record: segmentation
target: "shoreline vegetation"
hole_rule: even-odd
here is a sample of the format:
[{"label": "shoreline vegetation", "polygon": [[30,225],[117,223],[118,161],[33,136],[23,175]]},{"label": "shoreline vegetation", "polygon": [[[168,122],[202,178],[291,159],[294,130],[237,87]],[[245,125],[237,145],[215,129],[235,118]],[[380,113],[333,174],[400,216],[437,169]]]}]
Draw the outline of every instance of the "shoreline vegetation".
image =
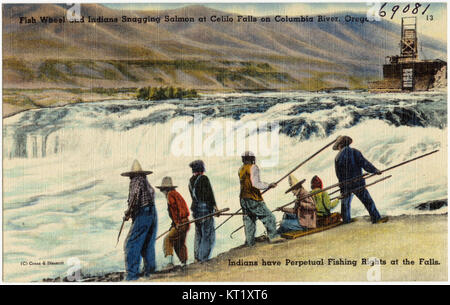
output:
[{"label": "shoreline vegetation", "polygon": [[[8,117],[24,110],[86,102],[96,102],[106,100],[125,100],[136,99],[136,90],[147,87],[167,89],[171,87],[191,92],[184,93],[184,98],[194,97],[192,90],[201,93],[210,93],[284,91],[303,91],[316,92],[336,89],[367,90],[369,82],[375,80],[375,77],[362,74],[352,74],[342,71],[337,65],[317,60],[302,58],[269,58],[252,61],[248,60],[152,59],[131,60],[97,59],[35,59],[25,60],[12,56],[6,56],[3,60],[3,117]],[[157,90],[151,100],[163,100],[162,96],[172,96],[165,93],[160,95]],[[290,67],[300,64],[298,69],[286,70],[286,66]],[[321,70],[310,70],[313,64]],[[159,94],[160,98],[155,97]]]},{"label": "shoreline vegetation", "polygon": [[[447,231],[448,213],[430,214],[390,216],[388,223],[372,225],[368,216],[357,217],[355,222],[318,233],[291,240],[285,240],[272,244],[261,240],[253,247],[238,246],[220,254],[203,263],[191,263],[184,269],[177,267],[171,271],[158,271],[147,278],[140,278],[142,282],[154,281],[159,282],[173,281],[194,282],[225,281],[252,282],[263,278],[270,282],[303,281],[368,281],[368,273],[372,265],[363,263],[373,256],[380,260],[380,281],[446,281],[448,277],[447,271]],[[124,280],[124,272],[112,272],[100,275],[83,275],[82,282],[111,282]],[[45,278],[43,282],[59,282],[68,280],[64,278]]]},{"label": "shoreline vegetation", "polygon": [[198,98],[199,96],[195,89],[183,89],[179,87],[175,88],[173,86],[165,87],[153,87],[149,86],[147,87],[142,87],[137,89],[136,98],[139,100],[145,100],[160,101],[170,99]]}]

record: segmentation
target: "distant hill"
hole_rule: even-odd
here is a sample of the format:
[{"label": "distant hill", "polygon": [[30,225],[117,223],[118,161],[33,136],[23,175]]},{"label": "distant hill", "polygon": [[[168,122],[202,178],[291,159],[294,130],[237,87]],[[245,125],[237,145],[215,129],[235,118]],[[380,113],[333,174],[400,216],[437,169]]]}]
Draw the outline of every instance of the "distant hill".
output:
[{"label": "distant hill", "polygon": [[[19,16],[33,16],[37,19],[41,16],[64,17],[67,11],[61,4],[4,4],[3,9],[3,87],[128,87],[146,85],[172,85],[205,89],[235,88],[240,89],[292,88],[303,89],[318,89],[328,87],[361,87],[366,81],[380,76],[380,67],[384,62],[385,56],[399,53],[399,26],[388,21],[369,23],[322,22],[284,23],[237,23],[211,22],[142,24],[126,23],[42,24],[19,24]],[[98,4],[82,4],[82,16],[127,17],[151,17],[168,15],[181,17],[220,16],[230,15],[237,19],[235,15],[196,5],[165,11],[130,11],[114,10]],[[419,37],[422,51],[429,58],[446,58],[446,44],[427,37]],[[346,14],[339,14],[342,20]]]}]

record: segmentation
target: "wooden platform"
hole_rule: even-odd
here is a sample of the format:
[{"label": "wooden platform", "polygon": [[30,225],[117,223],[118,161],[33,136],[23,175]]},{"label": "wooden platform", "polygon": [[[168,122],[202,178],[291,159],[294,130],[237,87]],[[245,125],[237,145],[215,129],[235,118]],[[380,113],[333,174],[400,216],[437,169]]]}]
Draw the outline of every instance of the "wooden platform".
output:
[{"label": "wooden platform", "polygon": [[305,231],[293,231],[281,234],[281,237],[288,239],[295,239],[303,236],[312,234],[320,232],[333,228],[342,224],[344,223],[341,220],[340,222],[334,223],[327,226],[320,227],[313,229],[312,229]]}]

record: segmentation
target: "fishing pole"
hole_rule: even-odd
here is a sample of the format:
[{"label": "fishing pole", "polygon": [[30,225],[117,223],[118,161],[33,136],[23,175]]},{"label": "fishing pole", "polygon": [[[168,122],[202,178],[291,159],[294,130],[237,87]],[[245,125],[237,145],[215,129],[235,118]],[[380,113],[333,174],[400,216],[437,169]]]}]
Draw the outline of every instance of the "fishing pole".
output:
[{"label": "fishing pole", "polygon": [[[299,198],[298,200],[302,200],[309,197],[313,196],[326,190],[333,188],[337,186],[342,186],[343,184],[347,184],[353,181],[359,180],[362,179],[368,179],[378,174],[365,173],[365,174],[356,177],[333,185],[318,191],[309,193],[308,195],[303,198]],[[440,150],[435,150],[430,152],[414,158],[407,160],[395,165],[380,171],[380,173],[382,173],[393,169],[419,159],[435,153],[439,151]],[[274,210],[272,211],[274,211],[278,210],[295,202],[296,200],[293,201],[288,203]],[[232,235],[236,232],[243,228],[244,227],[243,225],[237,229],[230,234],[230,238],[232,238]],[[337,190],[331,193],[330,194],[330,195],[335,193],[340,190]]]},{"label": "fishing pole", "polygon": [[[406,164],[419,159],[435,153],[439,151],[440,150],[435,150],[430,152],[419,156],[402,162],[400,163],[385,169],[379,172],[383,173],[387,171],[391,170]],[[359,177],[369,178],[377,174],[373,174],[367,173],[360,176]],[[329,194],[330,195],[331,195],[339,191],[340,190],[336,190]]]},{"label": "fishing pole", "polygon": [[[343,182],[339,182],[322,189],[310,192],[310,193],[294,200],[281,206],[276,208],[277,209],[272,210],[272,212],[281,210],[283,208],[289,205],[294,203],[298,200],[300,201],[328,190],[341,185],[350,183],[364,178],[362,176],[358,176],[344,181]],[[232,238],[232,235],[241,229],[245,227],[242,225],[230,234],[230,238]]]},{"label": "fishing pole", "polygon": [[[219,215],[225,212],[229,211],[229,208],[225,208],[220,210],[206,215],[189,221],[178,225],[178,227],[184,226],[194,222],[218,215]],[[173,228],[171,227],[166,231],[159,235],[156,239],[157,240],[161,237],[168,233]]]},{"label": "fishing pole", "polygon": [[329,200],[332,201],[337,199],[341,199],[346,197],[350,195],[355,192],[373,185],[390,178],[393,176],[391,175],[390,175],[383,178],[377,180],[369,184],[353,189],[342,195],[337,196]]},{"label": "fishing pole", "polygon": [[[315,193],[313,192],[303,198],[298,199],[298,200],[302,200],[309,197],[319,193],[325,190],[330,189],[336,186],[339,186],[343,184],[347,184],[353,180],[366,179],[368,179],[378,174],[364,173],[366,174],[361,175],[349,180],[347,180],[341,183],[338,183]],[[382,173],[396,168],[411,162],[438,152],[440,150],[435,150],[430,152],[400,163],[380,171],[380,173]],[[232,238],[232,235],[239,230],[245,226],[241,226],[230,234],[230,238]],[[294,201],[280,207],[274,210],[280,209],[291,204],[295,202],[295,199]],[[331,193],[330,194],[330,195],[335,193],[340,190],[337,190]]]},{"label": "fishing pole", "polygon": [[[276,181],[275,184],[278,184],[295,171],[317,155],[324,150],[335,143],[337,139],[336,137],[336,139],[326,145],[303,161],[286,174]],[[219,228],[235,215],[240,215],[238,214],[242,209],[242,207],[232,214],[234,215],[231,215],[215,228],[215,230],[219,229]],[[269,188],[260,193],[262,194],[261,195],[268,191],[268,190],[272,188]]]}]

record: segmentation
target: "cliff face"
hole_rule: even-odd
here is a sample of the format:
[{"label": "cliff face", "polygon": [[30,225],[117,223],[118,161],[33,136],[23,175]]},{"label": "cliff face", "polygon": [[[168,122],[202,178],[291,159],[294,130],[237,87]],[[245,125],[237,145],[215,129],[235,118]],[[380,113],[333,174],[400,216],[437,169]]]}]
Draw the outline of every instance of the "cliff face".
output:
[{"label": "cliff face", "polygon": [[[341,22],[253,22],[237,22],[237,15],[214,10],[200,6],[188,6],[180,9],[164,11],[126,11],[110,9],[102,5],[82,4],[81,11],[82,16],[117,18],[119,23],[85,23],[81,24],[61,23],[44,24],[39,21],[41,16],[60,18],[66,15],[65,6],[54,4],[3,5],[3,35],[4,87],[127,87],[145,85],[183,85],[187,87],[211,89],[234,88],[259,89],[275,88],[320,89],[324,87],[361,87],[367,79],[378,77],[380,68],[386,55],[398,53],[399,26],[387,21],[363,23],[345,22],[345,14],[340,14]],[[232,16],[235,22],[159,22],[141,23],[121,22],[123,15],[129,18],[158,17],[191,17]],[[428,56],[445,58],[446,48],[444,43],[423,37],[421,41],[423,50]],[[35,17],[37,23],[20,24],[20,16]]]}]

